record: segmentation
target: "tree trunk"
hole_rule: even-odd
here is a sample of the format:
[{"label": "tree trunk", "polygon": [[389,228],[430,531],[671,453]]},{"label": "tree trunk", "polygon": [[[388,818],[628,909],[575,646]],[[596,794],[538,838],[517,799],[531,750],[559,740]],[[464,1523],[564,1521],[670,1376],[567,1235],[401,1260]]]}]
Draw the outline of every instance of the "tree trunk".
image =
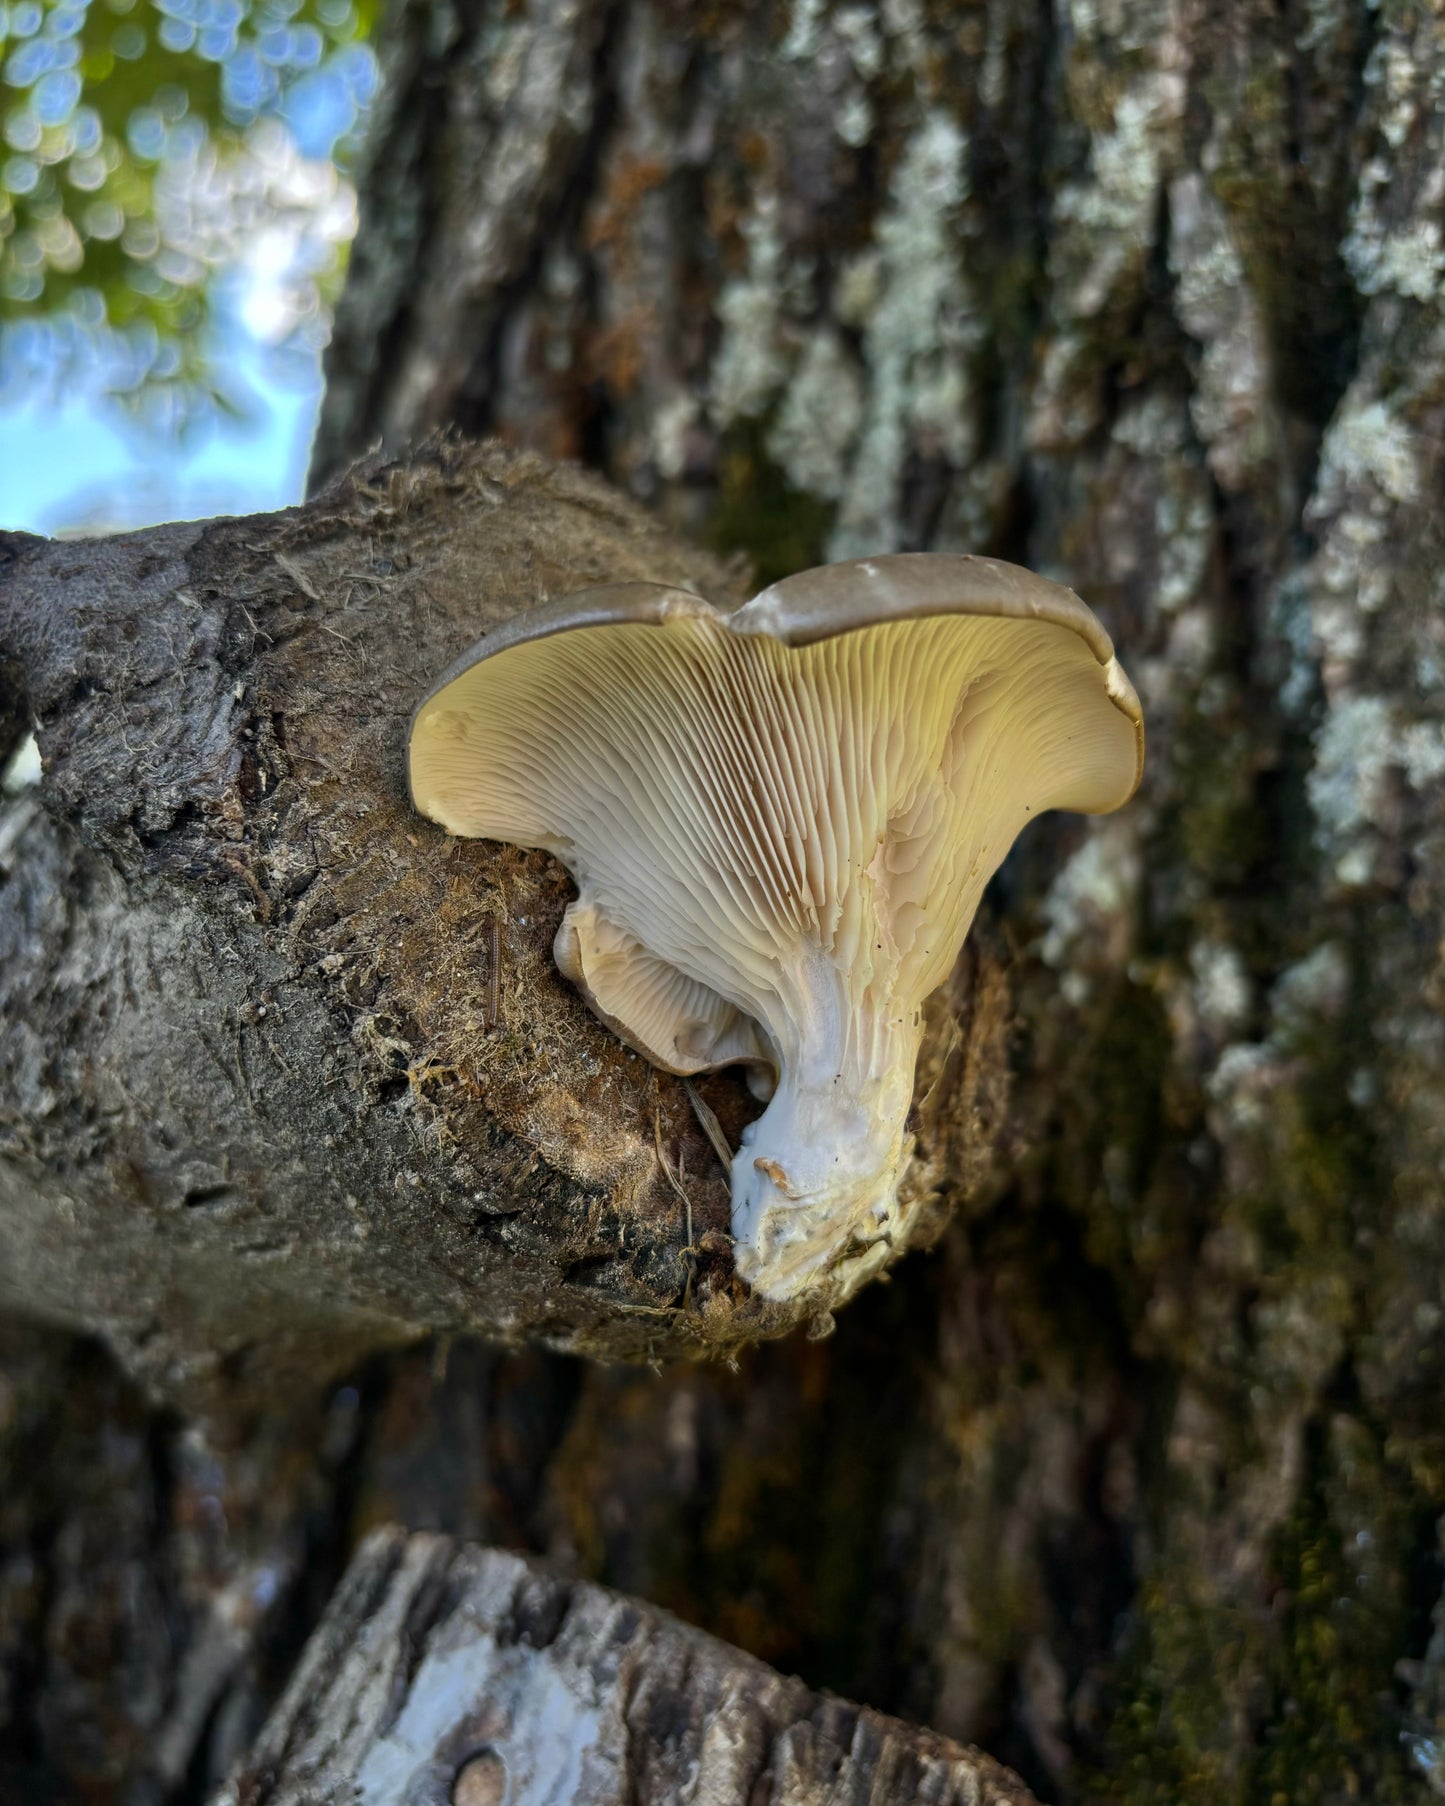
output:
[{"label": "tree trunk", "polygon": [[317,470],[377,436],[396,444],[442,418],[588,459],[712,546],[749,551],[766,577],[826,556],[922,548],[989,550],[1067,579],[1101,612],[1144,696],[1152,750],[1139,804],[1088,831],[1061,821],[1032,832],[996,888],[1017,951],[1013,1182],[968,1204],[897,1361],[916,1360],[907,1598],[923,1664],[908,1706],[957,1736],[1019,1736],[1040,1789],[1135,1799],[1402,1797],[1440,1769],[1437,1519],[1445,1506],[1445,1013],[1445,654],[1439,497],[1445,492],[1445,12],[1433,4],[934,5],[918,0],[681,9],[658,0],[465,10],[394,6],[383,44],[393,83],[363,181],[363,233],[333,340]]},{"label": "tree trunk", "polygon": [[[609,1369],[468,1348],[395,1357],[332,1396],[315,1474],[243,1440],[213,1487],[228,1523],[174,1622],[171,1674],[263,1558],[283,1582],[208,1708],[169,1719],[197,1774],[225,1748],[227,1701],[263,1699],[316,1598],[297,1548],[328,1574],[358,1528],[385,1517],[527,1547],[672,1610],[785,1670],[990,1748],[1055,1801],[1418,1800],[1445,1784],[1445,1613],[1438,1527],[1445,1512],[1445,963],[1445,816],[1440,498],[1445,425],[1440,198],[1445,182],[1445,13],[1424,4],[948,6],[913,0],[764,7],[485,0],[470,8],[397,4],[382,45],[390,80],[372,142],[358,243],[331,355],[318,475],[382,436],[394,446],[444,420],[590,460],[718,552],[746,549],[765,578],[825,555],[917,547],[988,550],[1066,578],[1101,612],[1143,694],[1152,743],[1143,795],[1122,817],[1033,827],[997,885],[982,944],[1005,945],[1015,1023],[1006,1173],[970,1188],[940,1249],[842,1312],[836,1337],[746,1353],[740,1371]],[[46,1727],[23,1759],[120,1783],[101,1687],[66,1689],[83,1633],[146,1649],[146,1615],[83,1596],[73,1551],[139,1494],[70,1509],[52,1543],[39,1478],[17,1488],[16,1618],[54,1658],[5,1670]],[[49,1421],[78,1398],[20,1361],[11,1472],[38,1473]],[[154,1421],[156,1511],[185,1523],[197,1460]]]},{"label": "tree trunk", "polygon": [[870,1710],[819,1696],[742,1653],[643,1604],[584,1583],[568,1583],[514,1555],[391,1530],[376,1532],[359,1551],[273,1716],[214,1806],[348,1806],[358,1798],[417,1806],[501,1806],[502,1800],[566,1800],[570,1806],[670,1806],[684,1801],[768,1802],[789,1806],[1028,1806],[1031,1798],[1013,1776],[983,1755]]}]

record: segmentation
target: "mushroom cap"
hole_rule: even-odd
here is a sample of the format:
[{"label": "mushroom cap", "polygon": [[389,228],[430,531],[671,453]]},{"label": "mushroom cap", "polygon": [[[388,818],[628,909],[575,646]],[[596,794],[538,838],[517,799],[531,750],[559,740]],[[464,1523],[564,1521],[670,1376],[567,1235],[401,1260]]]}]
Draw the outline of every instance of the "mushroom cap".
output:
[{"label": "mushroom cap", "polygon": [[[1099,621],[1073,591],[1014,565],[974,555],[903,554],[810,569],[776,583],[731,613],[688,591],[650,583],[605,584],[545,603],[501,623],[445,670],[413,714],[407,769],[413,806],[454,834],[546,848],[570,867],[582,893],[557,935],[556,961],[613,1031],[664,1069],[687,1074],[734,1061],[779,1065],[778,1035],[756,1014],[758,986],[772,990],[765,967],[790,933],[835,929],[841,892],[921,797],[930,769],[986,741],[998,792],[1015,803],[1007,833],[984,835],[964,884],[973,902],[1026,818],[1053,807],[1105,813],[1127,802],[1142,775],[1143,725],[1138,700]],[[929,990],[947,974],[968,920],[931,964]],[[871,797],[862,815],[842,789],[861,778]],[[964,772],[970,790],[988,792],[988,772]],[[1021,772],[1037,780],[1029,797],[1018,793]],[[865,727],[843,698],[874,713]]]},{"label": "mushroom cap", "polygon": [[555,939],[556,962],[607,1024],[661,1068],[683,1074],[741,1060],[779,1091],[733,1162],[733,1208],[741,1271],[774,1298],[803,1290],[848,1248],[889,1238],[925,997],[948,975],[985,886],[1025,822],[1050,807],[1104,813],[1127,802],[1142,775],[1143,729],[1139,703],[1098,620],[1072,591],[1014,566],[978,556],[901,555],[813,569],[777,583],[731,614],[686,591],[637,582],[593,588],[509,619],[454,663],[418,706],[411,728],[408,771],[413,805],[451,832],[548,849],[569,867],[579,888]]}]

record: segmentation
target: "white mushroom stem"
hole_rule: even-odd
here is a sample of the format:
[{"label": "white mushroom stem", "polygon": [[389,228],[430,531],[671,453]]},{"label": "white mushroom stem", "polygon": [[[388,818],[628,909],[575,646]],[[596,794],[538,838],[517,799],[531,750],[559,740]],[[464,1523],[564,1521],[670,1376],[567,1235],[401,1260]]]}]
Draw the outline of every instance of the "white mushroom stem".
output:
[{"label": "white mushroom stem", "polygon": [[816,948],[799,960],[790,996],[776,1020],[766,1023],[781,1052],[781,1073],[776,1092],[764,1113],[745,1130],[732,1169],[732,1222],[739,1273],[774,1296],[787,1295],[826,1270],[830,1256],[853,1259],[862,1249],[887,1239],[892,1222],[921,1032],[921,1011],[881,985],[853,1001],[846,976]]}]

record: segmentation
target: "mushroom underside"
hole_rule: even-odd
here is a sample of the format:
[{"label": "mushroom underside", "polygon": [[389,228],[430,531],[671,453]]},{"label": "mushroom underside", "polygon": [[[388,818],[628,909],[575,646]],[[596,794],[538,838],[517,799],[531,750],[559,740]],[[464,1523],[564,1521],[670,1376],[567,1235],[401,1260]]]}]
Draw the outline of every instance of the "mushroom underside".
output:
[{"label": "mushroom underside", "polygon": [[1140,737],[1113,661],[1071,621],[958,614],[881,621],[795,647],[691,599],[646,621],[615,621],[514,643],[460,671],[419,709],[411,752],[416,805],[453,832],[548,848],[568,865],[580,889],[555,942],[557,962],[603,1020],[660,1067],[679,1073],[740,1061],[776,1074],[777,1091],[734,1161],[733,1193],[739,1269],[767,1296],[793,1296],[865,1257],[898,1229],[896,1198],[924,999],[949,973],[986,883],[1026,821],[1052,807],[1097,812],[1119,806],[1137,782]]}]

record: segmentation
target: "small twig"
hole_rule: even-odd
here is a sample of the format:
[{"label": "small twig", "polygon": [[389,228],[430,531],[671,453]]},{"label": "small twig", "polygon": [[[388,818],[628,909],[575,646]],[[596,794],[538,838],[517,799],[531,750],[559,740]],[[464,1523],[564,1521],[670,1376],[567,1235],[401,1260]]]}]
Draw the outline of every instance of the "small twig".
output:
[{"label": "small twig", "polygon": [[252,638],[250,651],[254,652],[256,640],[261,637],[266,640],[269,646],[275,644],[274,637],[264,630],[259,628],[252,613],[244,603],[239,603],[240,608],[250,626]]},{"label": "small twig", "polygon": [[718,1118],[688,1078],[684,1077],[683,1084],[695,1115],[726,1174],[730,1177],[734,1157]]},{"label": "small twig", "polygon": [[[673,1172],[662,1147],[660,1131],[660,1111],[654,1108],[654,1142],[658,1160],[665,1177],[676,1194],[688,1208],[690,1217],[690,1206],[687,1195],[678,1178]],[[689,1226],[689,1242],[691,1237]]]},{"label": "small twig", "polygon": [[683,1204],[685,1213],[686,1243],[680,1253],[686,1276],[682,1309],[690,1309],[692,1287],[699,1250],[694,1241],[692,1208],[690,1198],[682,1182],[682,1168],[685,1155],[680,1149],[678,1174],[674,1174],[662,1147],[660,1128],[660,1112],[654,1108],[654,1140],[658,1161],[669,1184]]},{"label": "small twig", "polygon": [[295,1070],[286,1060],[275,1040],[265,1029],[258,1026],[258,1032],[272,1055],[283,1070],[294,1081],[298,1076]]},{"label": "small twig", "polygon": [[309,600],[318,602],[322,599],[320,593],[302,568],[294,561],[281,552],[273,552],[272,556],[275,562]]}]

